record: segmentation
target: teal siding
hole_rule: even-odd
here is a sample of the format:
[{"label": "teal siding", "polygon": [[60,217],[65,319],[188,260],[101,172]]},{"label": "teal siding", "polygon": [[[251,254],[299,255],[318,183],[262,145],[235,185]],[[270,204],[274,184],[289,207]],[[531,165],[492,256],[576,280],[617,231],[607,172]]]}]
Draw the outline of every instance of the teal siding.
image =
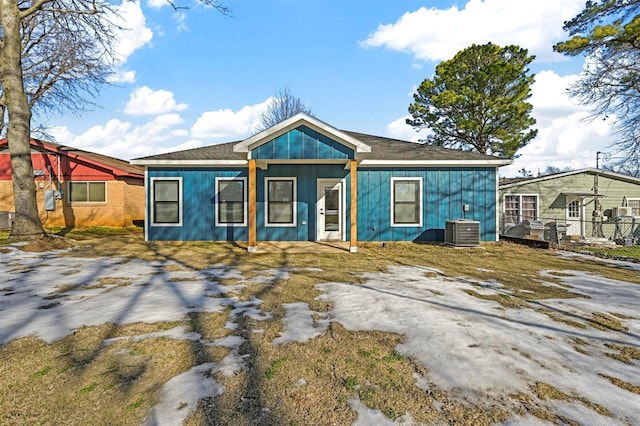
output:
[{"label": "teal siding", "polygon": [[252,158],[260,160],[275,159],[310,159],[333,160],[345,160],[354,158],[354,151],[338,142],[331,139],[305,126],[300,126],[280,136],[257,147],[252,150]]},{"label": "teal siding", "polygon": [[[480,221],[481,239],[485,241],[496,241],[496,211],[495,168],[417,168],[413,169],[385,168],[367,168],[358,170],[358,240],[363,241],[443,241],[445,224],[448,219],[465,218]],[[422,177],[423,208],[422,227],[391,227],[391,177]],[[469,212],[463,212],[463,204],[469,204]]]},{"label": "teal siding", "polygon": [[[445,224],[448,219],[466,218],[480,221],[481,240],[493,242],[496,238],[496,168],[363,168],[358,170],[358,241],[443,241]],[[278,165],[270,164],[267,170],[257,169],[257,241],[314,241],[316,237],[316,218],[317,180],[321,178],[335,178],[344,179],[346,200],[346,241],[350,238],[349,218],[350,204],[350,184],[349,173],[342,164],[296,164]],[[248,241],[248,226],[215,226],[215,177],[247,177],[247,169],[211,168],[149,168],[147,177],[181,177],[183,181],[183,226],[152,226],[148,223],[148,239],[153,240],[183,240]],[[265,227],[265,177],[296,177],[297,203],[296,227]],[[391,177],[422,177],[423,208],[422,227],[391,227],[391,181]],[[299,144],[301,155],[311,146],[318,152],[319,145],[305,145],[304,136]],[[149,192],[151,185],[146,185],[147,199],[151,199]],[[463,204],[469,204],[469,212],[463,212]],[[150,205],[146,217],[151,218]]]},{"label": "teal siding", "polygon": [[248,227],[234,226],[215,227],[215,177],[247,177],[247,169],[209,168],[157,168],[148,170],[149,183],[146,187],[147,199],[151,200],[151,190],[150,179],[154,177],[182,177],[183,202],[182,211],[183,218],[182,226],[152,226],[150,221],[151,215],[151,206],[147,205],[148,233],[149,240],[182,240],[197,241],[201,240],[222,241],[248,241]]},{"label": "teal siding", "polygon": [[[316,219],[317,179],[324,178],[345,178],[348,174],[343,165],[306,165],[295,164],[291,165],[270,165],[266,171],[258,169],[257,178],[257,241],[316,241]],[[265,210],[266,202],[265,177],[297,177],[297,214],[295,227],[265,226],[266,220],[266,214]],[[349,190],[349,182],[346,182],[347,195]],[[347,210],[350,205],[347,197]]]},{"label": "teal siding", "polygon": [[[258,169],[257,178],[257,241],[314,241],[316,237],[316,226],[315,209],[317,186],[317,178],[343,178],[348,174],[343,165],[270,165],[267,170]],[[148,224],[148,240],[179,240],[248,241],[248,226],[215,226],[215,177],[247,177],[247,169],[207,168],[155,168],[148,171],[149,183],[153,177],[181,177],[183,193],[183,221],[182,226],[153,226]],[[265,192],[265,177],[297,177],[297,219],[295,227],[275,226],[266,227],[265,212],[266,197]],[[151,184],[146,187],[148,201],[151,199]],[[151,218],[151,206],[147,206],[147,218]],[[348,195],[349,185],[347,181],[346,190]],[[347,210],[351,206],[347,201]]]}]

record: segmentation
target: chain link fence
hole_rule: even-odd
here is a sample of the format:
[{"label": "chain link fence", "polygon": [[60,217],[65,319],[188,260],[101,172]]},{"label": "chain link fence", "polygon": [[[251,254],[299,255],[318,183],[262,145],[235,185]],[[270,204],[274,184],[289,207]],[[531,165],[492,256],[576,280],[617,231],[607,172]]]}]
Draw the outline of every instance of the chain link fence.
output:
[{"label": "chain link fence", "polygon": [[581,243],[586,244],[614,244],[624,246],[640,244],[640,217],[623,216],[604,221],[599,217],[588,219],[578,219],[539,218],[535,220],[523,220],[518,223],[513,223],[513,220],[506,220],[503,213],[500,218],[500,236],[504,237],[527,240],[531,242],[542,241],[559,246]]}]

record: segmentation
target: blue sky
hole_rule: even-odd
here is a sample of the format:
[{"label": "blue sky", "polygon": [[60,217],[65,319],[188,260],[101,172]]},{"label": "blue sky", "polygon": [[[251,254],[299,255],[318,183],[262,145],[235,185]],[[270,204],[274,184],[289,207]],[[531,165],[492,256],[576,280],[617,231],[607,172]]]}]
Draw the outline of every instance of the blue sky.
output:
[{"label": "blue sky", "polygon": [[404,123],[414,90],[425,78],[432,78],[435,66],[473,43],[518,44],[537,57],[531,68],[536,75],[532,99],[539,136],[521,151],[513,165],[501,169],[501,176],[516,176],[523,167],[535,173],[549,166],[578,168],[595,166],[596,151],[605,151],[613,140],[609,121],[585,121],[590,109],[567,97],[565,90],[581,71],[585,58],[569,59],[552,52],[552,45],[566,37],[561,25],[582,10],[585,0],[469,0],[447,1],[388,0],[222,0],[233,10],[230,18],[187,0],[175,0],[192,8],[177,13],[163,0],[124,1],[120,6],[123,30],[118,43],[119,60],[112,85],[103,88],[96,102],[102,107],[79,116],[72,114],[34,119],[48,127],[56,142],[125,159],[243,139],[255,132],[260,114],[276,91],[286,86],[308,106],[316,117],[340,129],[416,141],[421,136]]}]

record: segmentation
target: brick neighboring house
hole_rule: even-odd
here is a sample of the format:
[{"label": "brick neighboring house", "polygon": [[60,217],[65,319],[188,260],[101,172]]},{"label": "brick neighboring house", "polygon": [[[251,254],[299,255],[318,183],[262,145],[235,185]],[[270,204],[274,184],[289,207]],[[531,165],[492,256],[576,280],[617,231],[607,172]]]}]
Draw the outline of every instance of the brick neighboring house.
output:
[{"label": "brick neighboring house", "polygon": [[[123,160],[54,143],[31,139],[31,152],[40,218],[45,227],[103,226],[118,227],[127,227],[144,220],[144,169]],[[15,210],[8,143],[5,139],[0,141],[0,211],[11,212]]]}]

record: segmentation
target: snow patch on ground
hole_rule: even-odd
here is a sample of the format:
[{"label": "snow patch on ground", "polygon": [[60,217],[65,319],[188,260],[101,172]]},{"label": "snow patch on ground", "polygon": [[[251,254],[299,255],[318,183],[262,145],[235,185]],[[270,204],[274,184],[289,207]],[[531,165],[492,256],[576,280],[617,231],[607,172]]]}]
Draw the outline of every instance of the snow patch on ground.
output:
[{"label": "snow patch on ground", "polygon": [[180,340],[199,341],[201,338],[201,334],[194,332],[188,332],[186,326],[179,326],[166,330],[138,335],[132,336],[124,336],[106,339],[102,342],[105,346],[117,341],[126,340],[130,340],[134,342],[138,342],[144,340],[158,338],[167,338],[175,340]]},{"label": "snow patch on ground", "polygon": [[629,262],[622,260],[604,258],[591,255],[567,251],[560,251],[558,255],[563,258],[572,260],[577,259],[582,259],[604,263],[614,266],[635,271],[640,271],[640,263]]},{"label": "snow patch on ground", "polygon": [[380,411],[369,408],[361,402],[358,398],[354,397],[348,401],[349,405],[357,414],[357,418],[352,424],[352,426],[369,426],[373,425],[380,426],[408,425],[409,426],[417,425],[413,418],[408,414],[401,416],[394,420],[391,420]]},{"label": "snow patch on ground", "polygon": [[[0,332],[0,344],[33,334],[48,342],[60,339],[79,327],[99,325],[107,323],[122,324],[140,322],[150,323],[181,320],[189,312],[221,312],[227,307],[236,305],[234,298],[219,297],[231,290],[216,282],[189,270],[189,280],[185,280],[185,272],[165,269],[163,263],[113,258],[82,259],[69,257],[57,258],[58,254],[49,252],[35,254],[12,251],[8,253],[0,253],[0,282],[2,325]],[[253,317],[260,317],[256,311]]]},{"label": "snow patch on ground", "polygon": [[199,401],[207,397],[214,397],[220,395],[224,392],[224,387],[210,377],[216,367],[213,363],[205,363],[193,367],[189,370],[171,379],[161,387],[161,400],[151,411],[146,422],[146,426],[172,426],[182,424],[196,409]]},{"label": "snow patch on ground", "polygon": [[323,317],[326,316],[326,313],[318,313],[310,310],[307,303],[299,302],[296,303],[282,304],[286,311],[285,317],[283,319],[283,329],[279,337],[274,339],[272,343],[276,345],[284,344],[290,342],[297,342],[304,343],[325,333],[329,323],[327,319],[314,320],[313,314]]},{"label": "snow patch on ground", "polygon": [[[522,393],[531,394],[529,386],[539,381],[549,384],[571,396],[583,398],[606,407],[624,423],[640,418],[640,400],[637,396],[612,384],[600,375],[611,376],[638,385],[638,364],[625,364],[606,357],[606,342],[640,347],[640,337],[635,331],[640,325],[638,317],[640,286],[577,272],[563,271],[570,276],[558,277],[578,292],[583,292],[591,297],[544,301],[545,306],[570,312],[574,321],[582,319],[585,324],[592,312],[619,312],[636,316],[621,321],[630,329],[628,334],[590,328],[582,329],[551,320],[548,316],[533,309],[507,309],[495,302],[476,298],[465,292],[478,289],[470,283],[443,277],[425,276],[423,268],[405,267],[390,267],[388,273],[364,273],[365,284],[324,283],[316,286],[324,293],[319,299],[332,302],[335,307],[329,316],[351,330],[379,330],[405,335],[405,342],[397,347],[397,351],[420,361],[429,371],[428,379],[440,388],[469,401],[490,404],[500,395]],[[585,406],[583,410],[567,412],[567,416],[580,423],[588,424],[598,414]],[[581,338],[589,343],[582,347],[589,355],[576,351],[572,338]],[[499,294],[499,287],[491,283],[484,290],[495,288],[494,294]]]},{"label": "snow patch on ground", "polygon": [[[544,271],[541,280],[553,277],[574,293],[586,296],[533,302],[534,309],[508,309],[493,301],[479,299],[467,293],[469,289],[487,296],[508,294],[498,281],[444,276],[440,270],[423,267],[389,267],[388,273],[363,273],[364,284],[327,283],[316,285],[323,293],[319,299],[333,303],[333,311],[326,313],[313,312],[305,302],[286,304],[282,332],[272,343],[305,342],[324,333],[330,320],[339,322],[348,329],[395,332],[406,339],[395,349],[425,366],[429,374],[415,377],[417,388],[427,391],[434,385],[449,392],[449,396],[474,403],[492,405],[506,400],[505,395],[519,393],[531,394],[530,386],[538,381],[550,384],[573,399],[569,401],[540,400],[550,411],[582,424],[633,424],[640,416],[640,398],[612,384],[602,376],[614,377],[637,386],[639,362],[626,364],[605,355],[614,351],[609,344],[640,348],[640,286],[577,271]],[[172,262],[114,258],[86,258],[62,257],[56,252],[28,253],[9,247],[9,253],[0,253],[0,344],[33,334],[49,342],[64,337],[79,327],[115,323],[182,321],[187,313],[231,311],[225,329],[235,331],[241,316],[259,321],[272,317],[259,309],[262,301],[256,297],[242,302],[235,295],[247,284],[271,285],[288,278],[292,271],[285,268],[269,269],[248,279],[237,270],[220,264],[199,272]],[[148,420],[149,425],[180,424],[194,410],[200,399],[221,394],[225,389],[210,376],[216,372],[231,377],[244,367],[247,355],[238,354],[244,338],[234,335],[208,342],[183,326],[168,330],[105,340],[105,345],[120,339],[170,338],[231,347],[231,352],[221,363],[196,366],[166,383],[162,389],[163,400],[153,410]],[[410,415],[393,421],[355,399],[349,403],[358,413],[356,424],[410,424]],[[627,331],[603,331],[588,326],[594,312],[616,314]],[[612,413],[612,417],[603,416],[577,401],[581,398],[603,406]],[[511,419],[503,424],[541,425],[539,419],[526,416]],[[586,325],[583,329],[551,319],[540,310]],[[239,280],[233,285],[221,285],[219,279]],[[257,327],[247,330],[252,333],[265,332]],[[582,342],[576,351],[575,338]]]}]

